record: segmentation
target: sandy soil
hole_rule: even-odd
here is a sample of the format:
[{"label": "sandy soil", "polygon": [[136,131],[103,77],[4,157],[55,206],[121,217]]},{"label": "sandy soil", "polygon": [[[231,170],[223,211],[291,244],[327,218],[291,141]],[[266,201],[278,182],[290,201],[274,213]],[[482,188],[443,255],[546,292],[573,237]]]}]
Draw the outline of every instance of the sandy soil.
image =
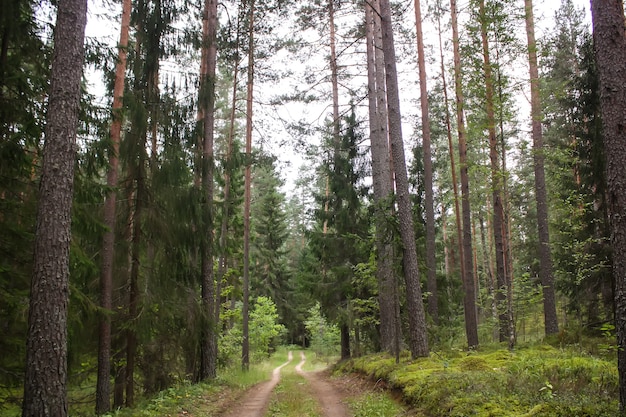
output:
[{"label": "sandy soil", "polygon": [[308,380],[310,387],[321,407],[325,417],[351,417],[347,406],[343,401],[343,396],[337,386],[328,380],[323,372],[303,372],[302,367],[306,361],[305,353],[301,351],[301,361],[296,367],[296,372]]}]

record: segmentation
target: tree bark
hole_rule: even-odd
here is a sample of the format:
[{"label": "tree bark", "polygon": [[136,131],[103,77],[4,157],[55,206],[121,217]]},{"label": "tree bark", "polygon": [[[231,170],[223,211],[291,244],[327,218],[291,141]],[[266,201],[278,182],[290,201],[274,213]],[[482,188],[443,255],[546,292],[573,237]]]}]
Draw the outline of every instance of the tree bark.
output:
[{"label": "tree bark", "polygon": [[126,353],[125,388],[126,398],[125,403],[127,407],[134,407],[134,376],[137,346],[137,335],[136,328],[138,317],[139,287],[138,282],[139,278],[140,260],[140,254],[142,234],[141,227],[141,219],[143,211],[143,201],[145,194],[144,186],[145,187],[143,167],[145,160],[144,156],[145,136],[146,131],[143,128],[138,137],[142,138],[139,148],[140,155],[134,168],[137,172],[135,174],[136,189],[134,193],[134,205],[130,211],[131,239],[130,262],[131,260],[128,287],[128,319],[126,334]]},{"label": "tree bark", "polygon": [[446,72],[444,61],[442,34],[439,14],[437,21],[438,27],[439,46],[442,77],[442,86],[445,104],[445,109],[446,131],[447,135],[450,161],[450,167],[454,198],[454,207],[457,236],[457,242],[460,260],[459,264],[460,274],[463,281],[465,276],[465,266],[463,260],[463,236],[461,222],[461,211],[459,201],[458,181],[457,177],[452,134],[451,120],[450,111],[448,105],[448,96]]},{"label": "tree bark", "polygon": [[87,4],[86,0],[59,0],[54,35],[54,46],[44,144],[42,174],[40,183],[29,312],[28,330],[26,346],[26,364],[22,416],[27,417],[36,416],[67,417],[67,325],[69,286],[69,254],[71,238],[71,213],[80,91],[84,54],[84,37],[86,21]]},{"label": "tree bark", "polygon": [[113,95],[112,115],[113,119],[110,128],[111,148],[109,158],[109,167],[107,175],[107,184],[109,191],[106,197],[104,207],[104,223],[107,229],[103,237],[101,265],[100,292],[100,305],[106,314],[100,319],[99,336],[98,370],[96,392],[96,414],[101,415],[110,411],[111,345],[112,284],[113,280],[113,267],[115,235],[117,185],[118,184],[119,150],[121,136],[123,99],[128,46],[131,5],[130,0],[124,0],[121,19],[120,37]]},{"label": "tree bark", "polygon": [[626,416],[626,214],[626,128],[626,45],[623,2],[619,0],[591,0],[595,55],[600,78],[600,98],[606,159],[606,169],[608,189],[608,200],[611,229],[611,237],[613,268],[613,275],[615,282],[615,315],[616,321],[620,412]]},{"label": "tree bark", "polygon": [[380,0],[380,10],[387,93],[387,103],[389,131],[394,168],[400,233],[403,246],[403,263],[406,285],[409,322],[409,343],[412,357],[423,357],[429,355],[425,315],[420,284],[412,209],[412,204],[410,198],[403,139],[402,135],[399,91],[397,77],[395,50],[389,0]]},{"label": "tree bark", "polygon": [[254,78],[254,18],[255,4],[254,0],[249,0],[249,27],[247,87],[246,114],[246,159],[244,185],[245,189],[244,194],[244,249],[243,306],[243,333],[242,356],[242,369],[249,370],[249,294],[250,280],[249,276],[250,264],[250,233],[251,190],[252,136],[253,94]]},{"label": "tree bark", "polygon": [[505,240],[503,236],[504,230],[503,224],[504,214],[502,192],[503,174],[500,169],[498,147],[495,122],[493,83],[493,78],[487,34],[487,19],[484,0],[479,0],[479,7],[484,70],[487,126],[489,141],[489,153],[491,165],[491,181],[493,208],[493,223],[494,241],[496,253],[496,269],[497,289],[495,294],[499,315],[500,342],[510,340],[508,321],[507,292],[508,284],[505,259],[506,248],[504,246]]},{"label": "tree bark", "polygon": [[[380,24],[376,24],[378,13],[369,2],[366,6],[366,28],[368,67],[368,85],[369,115],[373,186],[374,198],[376,208],[375,215],[376,274],[378,283],[379,295],[381,349],[394,355],[398,354],[395,341],[399,338],[396,332],[396,299],[393,295],[397,293],[396,282],[393,267],[394,251],[389,236],[386,217],[391,215],[390,209],[392,189],[391,182],[386,115],[386,101],[379,102],[379,97],[384,98],[384,94],[379,93],[385,89],[383,76],[377,79],[377,75],[384,75],[384,67],[377,65],[376,56],[382,53],[376,49],[375,33],[380,31]],[[382,79],[383,85],[379,84]]]},{"label": "tree bark", "polygon": [[214,185],[214,119],[217,49],[216,41],[217,23],[217,0],[205,0],[203,16],[203,56],[206,60],[201,66],[201,94],[200,103],[202,115],[202,182],[203,202],[202,212],[201,279],[201,293],[203,312],[205,320],[201,330],[200,362],[199,379],[204,380],[215,378],[217,370],[217,330],[214,318],[216,299],[215,279],[213,269],[213,231],[214,209],[213,203]]},{"label": "tree bark", "polygon": [[424,50],[424,43],[422,31],[420,0],[415,0],[415,9],[419,74],[420,86],[420,96],[422,128],[424,171],[425,203],[426,227],[426,255],[427,289],[428,293],[427,304],[428,312],[436,325],[438,322],[438,300],[436,270],[436,239],[434,213],[433,178],[433,172],[431,150],[431,132],[430,125],[426,67],[425,64],[426,58]]},{"label": "tree bark", "polygon": [[542,126],[542,115],[537,56],[537,48],[534,29],[533,4],[531,0],[525,0],[525,15],[528,46],[531,98],[532,130],[535,185],[535,193],[537,212],[537,222],[539,242],[539,254],[540,268],[539,272],[543,290],[544,318],[545,335],[559,333],[556,304],[549,234],[547,196],[544,167],[544,156]]},{"label": "tree bark", "polygon": [[466,130],[464,118],[464,98],[462,90],[462,83],[457,12],[456,0],[451,0],[451,10],[453,38],[454,60],[455,86],[457,109],[457,122],[459,149],[460,175],[462,200],[463,238],[463,252],[462,261],[464,265],[463,283],[464,291],[464,308],[466,332],[468,347],[473,348],[478,346],[478,338],[476,302],[476,298],[473,274],[471,218],[469,184],[466,137]]}]

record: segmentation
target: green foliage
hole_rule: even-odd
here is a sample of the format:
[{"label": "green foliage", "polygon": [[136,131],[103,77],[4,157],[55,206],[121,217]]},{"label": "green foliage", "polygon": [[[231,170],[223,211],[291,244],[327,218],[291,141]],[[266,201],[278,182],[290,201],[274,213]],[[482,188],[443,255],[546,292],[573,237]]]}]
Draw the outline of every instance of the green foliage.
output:
[{"label": "green foliage", "polygon": [[[281,337],[286,330],[284,326],[278,323],[278,315],[275,304],[270,298],[264,297],[258,297],[251,307],[249,323],[250,350],[251,362],[260,362],[268,358],[273,351],[278,345]],[[242,330],[240,316],[241,307],[239,304],[237,311],[239,312],[238,319],[233,327],[221,334],[219,341],[219,361],[222,366],[233,366],[238,360],[241,354]]]},{"label": "green foliage", "polygon": [[325,318],[321,314],[320,306],[319,303],[309,310],[309,315],[305,322],[305,326],[310,339],[310,347],[317,355],[326,356],[331,356],[339,353],[340,333],[339,328],[333,324],[329,324]]},{"label": "green foliage", "polygon": [[405,415],[403,410],[388,394],[380,393],[367,393],[349,402],[349,406],[355,417],[392,417]]},{"label": "green foliage", "polygon": [[502,350],[479,352],[474,352],[468,355],[453,351],[431,355],[431,357],[410,361],[406,359],[395,365],[394,358],[378,355],[354,359],[339,366],[341,370],[362,372],[374,378],[387,381],[392,388],[401,390],[405,401],[415,408],[417,412],[430,416],[523,416],[530,415],[553,416],[617,416],[617,401],[618,379],[615,363],[577,352],[573,348],[555,349],[547,345],[536,345],[521,348],[514,352]]},{"label": "green foliage", "polygon": [[571,0],[562,0],[561,6],[555,14],[555,26],[545,39],[544,51],[545,59],[543,87],[547,129],[545,139],[549,151],[546,156],[548,187],[553,190],[550,209],[553,214],[551,222],[555,272],[555,282],[558,289],[568,297],[568,312],[574,314],[580,325],[595,324],[612,318],[612,282],[606,194],[606,181],[604,169],[604,154],[600,124],[599,92],[597,71],[594,58],[592,36],[584,21],[584,10],[576,7]]},{"label": "green foliage", "polygon": [[277,345],[279,340],[279,336],[285,331],[285,327],[278,323],[278,316],[276,306],[270,298],[266,297],[258,297],[256,300],[250,313],[250,349],[252,359],[257,361],[269,357],[271,352]]},{"label": "green foliage", "polygon": [[[192,384],[187,381],[181,381],[151,397],[143,399],[136,407],[121,409],[106,415],[108,417],[159,417],[169,415],[192,415],[198,417],[210,417],[222,412],[220,400],[226,397],[236,397],[252,386],[266,379],[268,374],[268,363],[254,364],[248,372],[243,372],[238,368],[224,370],[223,374],[214,381],[196,384]],[[91,416],[91,413],[75,413],[71,415],[80,416]]]}]

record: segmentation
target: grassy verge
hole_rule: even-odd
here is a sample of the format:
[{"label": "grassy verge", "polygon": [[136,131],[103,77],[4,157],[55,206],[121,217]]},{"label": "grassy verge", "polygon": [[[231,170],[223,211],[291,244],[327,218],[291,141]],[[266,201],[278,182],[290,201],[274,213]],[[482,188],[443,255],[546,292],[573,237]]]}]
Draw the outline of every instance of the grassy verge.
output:
[{"label": "grassy verge", "polygon": [[380,393],[366,393],[350,400],[349,400],[348,404],[355,417],[370,417],[374,416],[379,417],[395,417],[405,415],[405,410],[386,393],[378,392]]},{"label": "grassy verge", "polygon": [[397,365],[394,359],[384,355],[374,355],[356,359],[341,364],[339,369],[344,372],[360,372],[378,380],[384,380],[393,388],[401,391],[404,399],[420,415],[431,417],[477,416],[481,417],[494,416],[595,416],[617,416],[618,379],[615,361],[584,354],[579,351],[566,348],[558,349],[545,344],[519,348],[514,352],[503,350],[487,349],[471,353],[456,351],[433,353],[429,357],[411,361],[407,356]]},{"label": "grassy verge", "polygon": [[219,412],[221,407],[236,398],[247,389],[260,382],[269,379],[272,369],[287,361],[287,353],[286,349],[281,349],[268,360],[260,364],[252,365],[248,372],[244,372],[239,369],[222,370],[214,381],[199,384],[183,383],[161,392],[154,397],[142,400],[137,406],[131,409],[121,409],[109,415],[113,417],[137,417],[141,416],[150,417],[173,415],[192,415],[196,417],[210,417]]}]

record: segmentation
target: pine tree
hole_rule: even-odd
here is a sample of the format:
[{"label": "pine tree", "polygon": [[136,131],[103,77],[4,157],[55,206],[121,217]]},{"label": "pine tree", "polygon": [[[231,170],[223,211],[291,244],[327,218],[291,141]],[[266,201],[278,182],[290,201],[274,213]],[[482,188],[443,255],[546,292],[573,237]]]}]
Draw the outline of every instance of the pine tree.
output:
[{"label": "pine tree", "polygon": [[544,298],[544,310],[545,334],[551,334],[558,333],[558,326],[554,288],[554,281],[552,273],[552,262],[550,246],[548,223],[547,196],[544,167],[544,158],[541,107],[539,85],[539,77],[535,36],[534,31],[533,5],[532,0],[525,0],[526,26],[528,44],[529,64],[531,88],[531,103],[533,148],[535,175],[535,190],[536,196],[539,244],[540,272]]},{"label": "pine tree", "polygon": [[253,91],[254,85],[254,57],[255,51],[254,32],[255,0],[247,0],[248,12],[248,58],[247,81],[246,114],[246,144],[245,149],[246,157],[244,187],[244,248],[243,253],[244,257],[243,286],[243,307],[242,311],[243,321],[242,368],[245,370],[249,369],[250,354],[249,335],[249,320],[250,260],[250,251],[251,227],[250,223],[251,207],[251,186],[252,180],[251,175],[252,153]]},{"label": "pine tree", "polygon": [[399,327],[399,312],[397,283],[393,268],[394,250],[390,237],[390,228],[387,217],[391,215],[391,200],[393,191],[390,172],[391,168],[387,128],[387,111],[386,107],[383,57],[380,44],[382,40],[377,0],[371,4],[366,4],[366,31],[368,64],[368,91],[372,173],[374,200],[375,222],[376,270],[378,284],[380,320],[380,331],[381,349],[394,354],[398,360],[399,354],[400,335],[398,331]]},{"label": "pine tree", "polygon": [[476,299],[473,273],[472,244],[471,219],[467,151],[465,118],[464,113],[464,98],[462,86],[462,71],[461,67],[456,0],[451,0],[451,8],[453,39],[455,84],[459,155],[462,202],[463,236],[463,253],[464,273],[463,277],[465,322],[467,341],[470,348],[478,346],[478,327],[476,305]]},{"label": "pine tree", "polygon": [[118,52],[118,61],[116,65],[115,83],[113,95],[113,119],[110,130],[111,144],[109,159],[109,168],[107,176],[107,185],[110,189],[105,201],[104,222],[109,230],[104,234],[102,246],[100,283],[101,287],[100,304],[106,315],[100,322],[97,387],[96,396],[96,415],[104,414],[110,410],[110,372],[111,332],[111,320],[109,314],[112,309],[112,297],[114,250],[116,214],[116,188],[118,184],[119,148],[122,126],[122,117],[121,113],[123,102],[127,53],[129,33],[131,5],[130,0],[125,0],[123,4]]},{"label": "pine tree", "polygon": [[626,143],[624,135],[626,108],[626,91],[623,87],[626,79],[626,27],[624,19],[624,6],[622,0],[594,0],[591,2],[595,51],[600,78],[601,91],[600,95],[602,112],[604,143],[606,151],[606,167],[609,198],[608,202],[611,219],[611,243],[613,251],[613,271],[616,289],[615,296],[615,313],[618,349],[618,369],[620,385],[619,396],[621,414],[626,413],[626,339],[626,215],[626,177]]},{"label": "pine tree", "polygon": [[22,415],[26,417],[45,415],[55,417],[67,417],[67,328],[69,281],[69,251],[71,236],[71,214],[80,92],[84,54],[84,37],[86,22],[87,2],[82,0],[59,1],[54,36],[54,46],[46,128],[46,139],[43,154],[43,163],[35,240],[33,276],[31,286],[24,395]]},{"label": "pine tree", "polygon": [[385,67],[389,132],[395,177],[397,205],[403,249],[403,262],[406,285],[409,320],[409,339],[410,349],[413,357],[428,356],[428,343],[426,329],[426,322],[419,277],[416,248],[414,224],[412,216],[411,202],[408,189],[408,181],[402,134],[399,93],[396,65],[395,49],[389,0],[380,0],[380,8],[383,48]]},{"label": "pine tree", "polygon": [[438,316],[436,266],[435,243],[436,245],[434,210],[433,181],[433,172],[431,150],[431,134],[428,97],[426,66],[426,57],[424,51],[424,42],[422,30],[422,22],[420,0],[415,0],[416,29],[417,35],[418,62],[420,85],[420,100],[421,106],[424,176],[425,199],[424,203],[426,219],[426,271],[427,269],[428,310],[434,322],[438,324]]},{"label": "pine tree", "polygon": [[217,377],[217,325],[215,321],[216,301],[217,297],[213,267],[214,245],[213,239],[214,209],[213,201],[214,195],[214,122],[217,51],[216,35],[217,31],[217,0],[205,0],[203,14],[203,46],[200,81],[199,110],[202,115],[202,133],[201,147],[202,151],[201,166],[202,201],[201,218],[202,235],[201,246],[201,295],[205,322],[201,329],[200,348],[201,356],[199,374],[199,379],[204,380]]}]

